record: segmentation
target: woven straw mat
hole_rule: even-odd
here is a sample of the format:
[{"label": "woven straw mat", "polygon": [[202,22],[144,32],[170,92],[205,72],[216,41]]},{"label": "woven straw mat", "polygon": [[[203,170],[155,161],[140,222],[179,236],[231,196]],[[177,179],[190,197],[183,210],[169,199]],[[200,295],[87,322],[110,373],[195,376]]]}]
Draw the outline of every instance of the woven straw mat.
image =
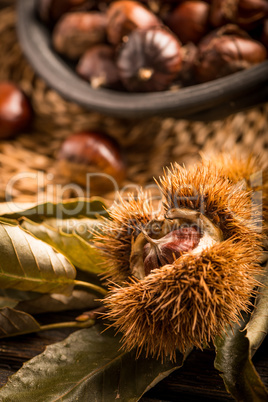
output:
[{"label": "woven straw mat", "polygon": [[[64,183],[64,179],[55,174],[55,162],[58,149],[65,138],[72,133],[84,130],[103,130],[118,140],[124,151],[128,163],[126,184],[135,183],[139,185],[146,185],[152,183],[152,178],[162,174],[163,167],[175,161],[188,165],[198,160],[200,150],[207,154],[223,150],[228,151],[237,148],[239,153],[243,153],[249,150],[257,154],[264,154],[268,156],[268,104],[229,117],[224,120],[207,123],[156,117],[145,119],[139,122],[108,117],[98,113],[88,111],[73,103],[67,102],[45,84],[35,73],[22,54],[15,31],[16,15],[13,7],[9,6],[0,11],[0,81],[11,80],[19,84],[29,97],[33,106],[35,117],[31,130],[21,134],[14,139],[0,142],[0,201],[5,201],[9,196],[13,201],[34,202],[40,202],[53,199],[54,184]],[[14,176],[17,178],[12,186],[12,195],[7,192],[7,185]],[[37,181],[34,177],[42,172],[42,180]],[[71,192],[65,191],[63,197],[74,196]]]}]

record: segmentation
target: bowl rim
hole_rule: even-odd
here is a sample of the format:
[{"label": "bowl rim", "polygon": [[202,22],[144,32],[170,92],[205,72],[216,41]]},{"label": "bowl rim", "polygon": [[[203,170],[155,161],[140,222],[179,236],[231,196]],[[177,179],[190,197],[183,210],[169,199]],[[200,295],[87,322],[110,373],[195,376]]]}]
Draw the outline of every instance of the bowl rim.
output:
[{"label": "bowl rim", "polygon": [[103,113],[123,118],[140,118],[158,115],[171,116],[196,120],[202,120],[220,118],[254,105],[268,101],[268,60],[246,70],[205,83],[183,88],[176,91],[169,91],[145,93],[127,93],[106,89],[94,89],[84,80],[78,76],[52,48],[50,36],[47,27],[40,23],[35,13],[35,0],[18,0],[17,5],[18,18],[17,23],[18,36],[23,52],[37,74],[44,79],[47,84],[67,100],[77,103],[89,110]]}]

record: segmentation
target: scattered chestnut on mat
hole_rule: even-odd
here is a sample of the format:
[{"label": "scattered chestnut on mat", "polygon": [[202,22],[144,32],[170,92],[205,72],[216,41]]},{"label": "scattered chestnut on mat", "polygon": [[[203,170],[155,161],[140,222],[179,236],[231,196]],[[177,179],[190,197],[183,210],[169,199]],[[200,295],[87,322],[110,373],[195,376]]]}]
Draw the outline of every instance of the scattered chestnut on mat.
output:
[{"label": "scattered chestnut on mat", "polygon": [[25,94],[21,90],[18,86],[11,82],[0,82],[0,139],[5,139],[10,138],[27,128],[30,124],[32,116],[32,109],[29,101]]},{"label": "scattered chestnut on mat", "polygon": [[117,64],[121,80],[126,89],[130,91],[142,92],[153,91],[161,91],[167,89],[178,74],[182,64],[182,57],[181,44],[174,34],[165,27],[157,27],[145,30],[135,30],[129,36],[127,41],[122,47],[117,60]]},{"label": "scattered chestnut on mat", "polygon": [[112,138],[106,134],[99,132],[90,132],[77,133],[70,135],[63,143],[58,154],[58,161],[59,173],[70,181],[78,184],[84,187],[87,187],[90,192],[101,193],[117,189],[116,186],[120,186],[125,178],[126,172],[126,166],[123,153],[118,143]]},{"label": "scattered chestnut on mat", "polygon": [[53,45],[56,51],[70,59],[78,59],[87,49],[96,44],[101,43],[105,40],[106,34],[106,15],[100,12],[95,12],[86,12],[66,13],[57,23],[53,31],[52,39]]},{"label": "scattered chestnut on mat", "polygon": [[138,2],[134,1],[113,1],[110,5],[107,11],[107,35],[109,42],[115,45],[119,44],[125,36],[126,36],[133,30],[138,28],[143,29],[147,29],[154,26],[158,26],[162,24],[156,15],[144,6]]}]

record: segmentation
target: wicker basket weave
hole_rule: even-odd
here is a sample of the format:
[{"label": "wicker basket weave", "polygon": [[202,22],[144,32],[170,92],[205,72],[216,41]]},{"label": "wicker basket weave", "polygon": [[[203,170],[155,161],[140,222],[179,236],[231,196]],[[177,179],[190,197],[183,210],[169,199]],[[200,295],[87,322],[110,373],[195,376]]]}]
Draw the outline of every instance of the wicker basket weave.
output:
[{"label": "wicker basket weave", "polygon": [[[222,150],[229,151],[236,148],[239,153],[251,152],[268,156],[268,104],[231,116],[224,120],[205,123],[156,117],[143,120],[139,122],[135,121],[116,119],[86,110],[73,103],[67,102],[45,84],[43,80],[38,78],[22,54],[16,33],[16,14],[13,5],[0,10],[0,80],[11,80],[19,84],[31,100],[35,114],[35,118],[30,132],[23,133],[12,140],[0,142],[0,201],[11,199],[16,201],[39,202],[50,199],[55,199],[55,184],[64,183],[64,179],[56,173],[55,163],[57,152],[63,140],[71,133],[86,130],[104,130],[119,141],[127,157],[128,167],[126,184],[134,183],[144,185],[152,182],[152,178],[162,173],[163,167],[175,161],[188,164],[198,160],[200,151],[208,154],[217,152]],[[36,175],[42,173],[42,180],[36,180]],[[73,196],[67,190],[62,197]]]}]

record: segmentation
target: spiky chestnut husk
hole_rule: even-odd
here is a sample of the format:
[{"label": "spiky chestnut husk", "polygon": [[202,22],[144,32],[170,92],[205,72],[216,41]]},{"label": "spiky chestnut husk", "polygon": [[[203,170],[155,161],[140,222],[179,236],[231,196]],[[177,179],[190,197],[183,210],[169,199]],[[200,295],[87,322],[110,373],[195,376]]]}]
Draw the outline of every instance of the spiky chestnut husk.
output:
[{"label": "spiky chestnut husk", "polygon": [[220,335],[227,325],[237,321],[241,310],[248,311],[249,301],[253,288],[258,284],[253,275],[259,274],[259,266],[255,263],[256,253],[250,242],[238,242],[233,239],[219,244],[210,249],[203,251],[200,256],[187,255],[170,264],[155,270],[143,280],[133,280],[125,283],[123,287],[113,287],[106,301],[106,305],[109,309],[108,317],[114,321],[114,325],[123,335],[124,348],[128,350],[137,347],[139,354],[143,348],[148,355],[159,357],[169,356],[174,360],[176,348],[183,352],[193,346],[203,349],[218,333]]},{"label": "spiky chestnut husk", "polygon": [[257,212],[263,215],[262,227],[267,237],[268,233],[268,167],[261,156],[257,156],[252,154],[248,155],[238,155],[235,153],[222,153],[209,159],[203,156],[203,163],[208,165],[211,161],[215,163],[220,171],[222,176],[226,177],[234,184],[241,183],[246,190],[253,190],[255,193],[255,200]]},{"label": "spiky chestnut husk", "polygon": [[[237,320],[241,311],[248,311],[250,304],[250,300],[258,283],[256,277],[262,272],[258,261],[261,254],[262,234],[258,232],[256,224],[258,220],[252,210],[251,193],[232,183],[214,163],[202,163],[188,170],[177,165],[166,171],[159,184],[164,196],[163,210],[155,216],[145,194],[137,198],[133,197],[119,205],[111,213],[111,221],[107,221],[99,238],[102,242],[103,252],[107,255],[111,265],[109,274],[113,281],[121,284],[112,286],[105,303],[108,308],[107,317],[113,321],[112,325],[123,333],[123,345],[128,350],[137,347],[139,353],[144,348],[148,354],[162,358],[167,355],[174,359],[176,347],[183,352],[188,348],[194,346],[201,348],[216,336],[221,334],[224,328]],[[220,230],[223,236],[222,241],[204,248],[197,254],[192,250],[175,259],[173,263],[151,270],[150,274],[141,279],[133,278],[130,263],[130,256],[135,242],[145,226],[153,219],[159,219],[164,215],[168,216],[170,211],[183,210],[188,211],[198,211]]]},{"label": "spiky chestnut husk", "polygon": [[106,273],[103,277],[111,279],[117,283],[121,283],[131,275],[130,268],[130,257],[133,239],[139,235],[144,227],[158,215],[153,208],[151,200],[147,194],[141,191],[137,196],[130,194],[127,200],[121,198],[118,204],[115,202],[110,213],[111,219],[103,219],[102,231],[95,234],[95,241],[98,247],[106,258]]}]

